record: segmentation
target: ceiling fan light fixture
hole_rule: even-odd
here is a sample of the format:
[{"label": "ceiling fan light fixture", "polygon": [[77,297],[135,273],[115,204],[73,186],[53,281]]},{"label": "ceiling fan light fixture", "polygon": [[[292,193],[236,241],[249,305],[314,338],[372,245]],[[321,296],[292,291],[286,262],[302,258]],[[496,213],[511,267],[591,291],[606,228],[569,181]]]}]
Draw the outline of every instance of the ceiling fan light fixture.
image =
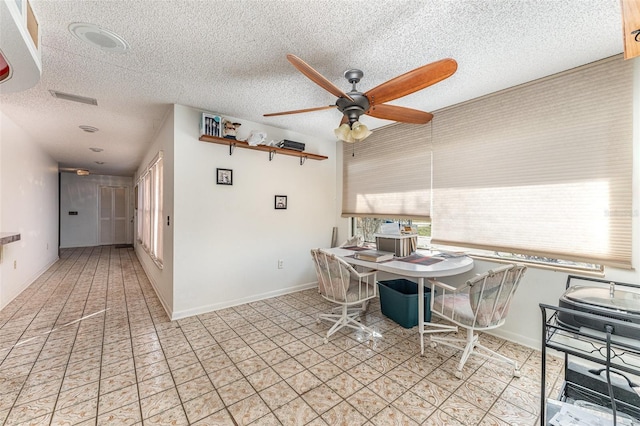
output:
[{"label": "ceiling fan light fixture", "polygon": [[366,125],[363,124],[358,121],[357,121],[352,124],[351,129],[351,134],[353,138],[357,141],[360,141],[366,138],[372,134],[372,132],[368,129]]},{"label": "ceiling fan light fixture", "polygon": [[363,124],[356,120],[351,126],[347,123],[344,123],[334,130],[336,137],[340,140],[344,142],[352,143],[357,142],[363,140],[373,133]]},{"label": "ceiling fan light fixture", "polygon": [[344,123],[334,130],[334,132],[335,136],[340,140],[345,141],[350,135],[351,129],[348,123]]}]

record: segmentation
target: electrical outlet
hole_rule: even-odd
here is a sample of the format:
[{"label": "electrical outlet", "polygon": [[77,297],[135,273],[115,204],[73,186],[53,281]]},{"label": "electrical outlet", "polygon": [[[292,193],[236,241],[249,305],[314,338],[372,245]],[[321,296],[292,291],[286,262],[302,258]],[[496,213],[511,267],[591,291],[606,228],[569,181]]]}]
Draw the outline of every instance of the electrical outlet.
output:
[{"label": "electrical outlet", "polygon": [[14,260],[13,264],[13,268],[16,269],[17,269],[17,260]]},{"label": "electrical outlet", "polygon": [[278,261],[278,269],[283,269],[284,265],[284,261],[281,259],[279,260]]}]

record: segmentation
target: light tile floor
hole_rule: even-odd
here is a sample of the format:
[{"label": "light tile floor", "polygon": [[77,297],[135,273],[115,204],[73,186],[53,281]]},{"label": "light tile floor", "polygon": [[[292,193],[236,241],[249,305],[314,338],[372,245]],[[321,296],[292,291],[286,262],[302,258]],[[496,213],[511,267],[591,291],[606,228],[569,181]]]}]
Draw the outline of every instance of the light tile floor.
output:
[{"label": "light tile floor", "polygon": [[[473,359],[465,368],[466,381],[454,378],[457,353],[439,346],[420,357],[417,330],[405,330],[381,315],[378,301],[372,303],[363,322],[378,330],[383,336],[368,344],[357,331],[338,333],[325,345],[322,338],[329,326],[316,323],[315,316],[332,308],[313,289],[170,322],[132,250],[109,247],[62,250],[61,258],[0,313],[0,424],[69,425],[127,425],[131,424],[184,425],[529,425],[538,424],[540,353],[484,334],[483,342],[523,362],[522,378],[513,378],[500,365]],[[561,368],[557,359],[550,359],[549,383],[555,383]]]}]

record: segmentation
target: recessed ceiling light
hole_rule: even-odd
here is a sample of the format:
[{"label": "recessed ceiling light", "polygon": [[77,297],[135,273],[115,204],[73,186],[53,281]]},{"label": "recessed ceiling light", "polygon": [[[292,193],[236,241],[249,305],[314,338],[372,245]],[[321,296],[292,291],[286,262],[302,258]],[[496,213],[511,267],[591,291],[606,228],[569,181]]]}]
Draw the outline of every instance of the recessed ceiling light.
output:
[{"label": "recessed ceiling light", "polygon": [[90,133],[94,133],[98,131],[99,131],[99,129],[95,127],[86,125],[80,125],[79,128],[86,132]]},{"label": "recessed ceiling light", "polygon": [[88,148],[92,151],[95,152],[100,152],[104,151],[104,149],[95,147]]},{"label": "recessed ceiling light", "polygon": [[105,51],[116,53],[123,53],[129,50],[129,45],[122,37],[112,31],[101,28],[93,24],[87,23],[76,22],[70,24],[68,28],[71,33],[76,37],[81,40]]},{"label": "recessed ceiling light", "polygon": [[103,161],[95,161],[95,163],[101,165],[105,164],[105,162]]},{"label": "recessed ceiling light", "polygon": [[82,176],[86,176],[90,174],[89,170],[85,169],[77,169],[76,172],[77,175]]}]

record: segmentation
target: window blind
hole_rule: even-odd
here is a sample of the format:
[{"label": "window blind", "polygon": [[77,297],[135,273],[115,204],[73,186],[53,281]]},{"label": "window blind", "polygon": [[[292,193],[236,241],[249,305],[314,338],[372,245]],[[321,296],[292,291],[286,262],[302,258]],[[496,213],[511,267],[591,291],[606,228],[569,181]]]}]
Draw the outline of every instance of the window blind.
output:
[{"label": "window blind", "polygon": [[162,268],[163,256],[163,153],[161,150],[154,158],[148,167],[139,178],[137,183],[138,189],[138,238],[142,245],[158,265]]},{"label": "window blind", "polygon": [[632,63],[618,56],[436,112],[433,121],[433,243],[471,247],[506,252],[522,253],[627,268],[631,267],[632,171],[632,94],[633,74]]},{"label": "window blind", "polygon": [[161,155],[158,160],[151,168],[150,173],[152,177],[152,186],[154,190],[153,198],[152,229],[152,244],[150,248],[152,257],[162,264],[163,260],[163,159]]},{"label": "window blind", "polygon": [[430,131],[429,125],[394,124],[375,130],[366,140],[353,144],[343,143],[343,190],[342,217],[378,217],[404,219],[423,219],[427,221],[430,217],[431,163],[431,146],[428,135]]}]

